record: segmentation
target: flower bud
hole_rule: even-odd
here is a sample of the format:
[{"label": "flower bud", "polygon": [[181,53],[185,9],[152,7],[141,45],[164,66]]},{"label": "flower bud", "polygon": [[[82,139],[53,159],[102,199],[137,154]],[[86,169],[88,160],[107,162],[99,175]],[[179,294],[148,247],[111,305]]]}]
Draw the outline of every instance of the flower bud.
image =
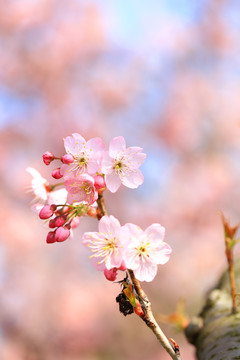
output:
[{"label": "flower bud", "polygon": [[55,223],[55,227],[59,227],[63,226],[66,221],[66,216],[62,216],[64,215],[60,216],[59,216],[55,218],[55,222],[53,223]]},{"label": "flower bud", "polygon": [[104,191],[106,187],[106,185],[104,177],[100,175],[98,175],[94,177],[94,185],[96,189],[99,193],[99,191]]},{"label": "flower bud", "polygon": [[52,177],[56,179],[58,179],[62,178],[63,175],[61,175],[60,170],[60,168],[57,168],[53,170],[52,173]]},{"label": "flower bud", "polygon": [[55,238],[57,242],[62,242],[66,240],[70,235],[70,230],[68,228],[64,227],[58,227],[55,233]]},{"label": "flower bud", "polygon": [[42,155],[44,163],[47,165],[49,165],[55,158],[55,156],[50,152],[46,152]]},{"label": "flower bud", "polygon": [[55,231],[50,231],[47,236],[46,241],[48,243],[52,243],[56,242],[55,235]]},{"label": "flower bud", "polygon": [[73,229],[77,227],[79,225],[80,221],[80,217],[76,217],[72,219],[74,220],[71,221],[71,229]]},{"label": "flower bud", "polygon": [[111,281],[115,281],[117,276],[117,269],[115,268],[113,268],[109,270],[107,269],[104,270],[104,274],[107,280]]},{"label": "flower bud", "polygon": [[50,218],[53,214],[53,210],[52,212],[50,205],[46,205],[40,210],[39,215],[40,219],[44,219],[42,220]]},{"label": "flower bud", "polygon": [[97,212],[95,208],[90,206],[88,208],[87,215],[91,217],[97,217]]},{"label": "flower bud", "polygon": [[61,157],[61,161],[65,164],[69,164],[73,162],[74,160],[73,156],[70,154],[66,154]]},{"label": "flower bud", "polygon": [[49,227],[50,228],[55,228],[56,227],[55,222],[55,220],[56,218],[52,219],[49,220],[49,225],[48,223]]}]

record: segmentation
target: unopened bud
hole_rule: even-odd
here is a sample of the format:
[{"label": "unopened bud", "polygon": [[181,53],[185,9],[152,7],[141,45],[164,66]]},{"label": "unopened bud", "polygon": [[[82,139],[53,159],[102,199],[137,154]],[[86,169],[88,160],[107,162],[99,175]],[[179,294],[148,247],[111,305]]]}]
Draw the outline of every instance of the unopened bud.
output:
[{"label": "unopened bud", "polygon": [[99,193],[99,191],[104,191],[106,187],[106,185],[104,177],[100,175],[98,175],[94,177],[94,185],[96,189]]},{"label": "unopened bud", "polygon": [[60,168],[57,168],[53,170],[52,173],[52,177],[56,179],[58,179],[62,178],[63,175],[61,175],[60,170]]},{"label": "unopened bud", "polygon": [[46,241],[48,243],[52,243],[56,242],[55,235],[55,231],[50,231],[47,236]]},{"label": "unopened bud", "polygon": [[65,164],[69,164],[73,162],[74,160],[73,156],[70,154],[66,154],[61,157],[61,161]]},{"label": "unopened bud", "polygon": [[66,216],[62,216],[64,215],[60,216],[59,216],[55,218],[55,227],[59,227],[63,226],[66,221]]},{"label": "unopened bud", "polygon": [[97,217],[97,212],[95,208],[90,206],[88,208],[87,215],[91,217]]},{"label": "unopened bud", "polygon": [[70,235],[70,230],[68,228],[64,227],[60,227],[58,228],[57,229],[55,234],[55,238],[57,242],[62,242],[66,240]]},{"label": "unopened bud", "polygon": [[55,156],[50,152],[46,152],[42,155],[44,163],[47,165],[49,165],[55,158]]},{"label": "unopened bud", "polygon": [[71,221],[71,228],[73,229],[77,227],[79,225],[80,221],[80,217],[76,217],[72,219],[74,220]]},{"label": "unopened bud", "polygon": [[113,268],[109,270],[107,269],[104,270],[104,274],[107,280],[111,281],[115,281],[117,276],[117,269],[115,268]]},{"label": "unopened bud", "polygon": [[53,214],[53,210],[52,212],[50,205],[47,205],[43,206],[43,207],[39,213],[39,214],[40,219],[44,219],[42,220],[50,218]]},{"label": "unopened bud", "polygon": [[50,228],[55,228],[56,227],[55,222],[55,220],[56,218],[52,219],[49,220],[49,225],[48,223],[49,227]]}]

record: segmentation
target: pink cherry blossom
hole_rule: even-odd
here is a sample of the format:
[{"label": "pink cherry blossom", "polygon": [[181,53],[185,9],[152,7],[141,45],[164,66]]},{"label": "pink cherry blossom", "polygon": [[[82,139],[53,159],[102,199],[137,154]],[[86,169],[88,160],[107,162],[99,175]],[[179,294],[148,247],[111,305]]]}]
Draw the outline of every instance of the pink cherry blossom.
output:
[{"label": "pink cherry blossom", "polygon": [[68,191],[67,200],[69,204],[72,204],[76,202],[85,202],[89,204],[90,205],[94,203],[97,199],[98,197],[98,193],[95,188],[94,185],[94,178],[87,174],[82,174],[77,177],[73,177],[66,180],[64,184],[65,184],[66,190]]},{"label": "pink cherry blossom", "polygon": [[113,268],[118,268],[122,265],[124,248],[122,242],[125,236],[126,229],[120,225],[119,221],[113,216],[103,216],[99,222],[99,232],[88,232],[84,233],[83,238],[83,244],[87,246],[91,249],[92,254],[90,258],[94,259],[93,264],[98,270],[110,270]]},{"label": "pink cherry blossom", "polygon": [[107,188],[112,192],[116,192],[120,186],[121,183],[127,187],[132,188],[136,188],[143,183],[143,176],[140,170],[138,169],[144,161],[146,157],[146,154],[142,153],[142,148],[138,147],[132,147],[126,148],[126,144],[124,138],[121,136],[112,139],[109,147],[109,151],[104,154],[102,161],[102,171],[105,176]]},{"label": "pink cherry blossom", "polygon": [[105,150],[105,145],[100,138],[93,138],[87,141],[80,135],[75,133],[69,136],[64,139],[64,143],[65,149],[67,153],[73,156],[73,162],[61,165],[61,173],[65,178],[73,176],[73,172],[77,176],[84,173],[88,173],[92,175],[97,173],[100,168],[100,164],[104,150]]},{"label": "pink cherry blossom", "polygon": [[165,229],[159,224],[153,224],[144,231],[139,227],[133,224],[127,224],[125,225],[129,232],[129,236],[126,239],[125,244],[126,248],[125,255],[125,263],[128,268],[133,270],[136,277],[139,281],[152,281],[157,273],[157,264],[165,264],[169,259],[171,252],[171,248],[168,244],[163,241],[165,232]]},{"label": "pink cherry blossom", "polygon": [[57,204],[55,205],[65,204],[67,199],[67,191],[65,188],[57,189],[53,189],[53,186],[49,184],[47,180],[41,176],[39,172],[34,168],[30,167],[29,167],[25,170],[32,175],[32,179],[30,189],[29,191],[33,192],[35,196],[34,202],[37,202],[31,206],[32,210],[39,214],[45,203],[46,204]]},{"label": "pink cherry blossom", "polygon": [[36,200],[46,201],[47,199],[47,191],[48,183],[46,179],[42,177],[38,171],[35,168],[29,167],[25,170],[31,175],[32,175],[31,188],[30,192],[31,191],[34,193]]}]

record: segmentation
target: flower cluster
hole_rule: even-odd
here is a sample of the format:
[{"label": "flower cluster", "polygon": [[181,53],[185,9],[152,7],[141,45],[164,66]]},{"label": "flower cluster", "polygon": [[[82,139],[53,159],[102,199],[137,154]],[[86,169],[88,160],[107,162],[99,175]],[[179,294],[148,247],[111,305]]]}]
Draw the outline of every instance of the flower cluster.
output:
[{"label": "flower cluster", "polygon": [[115,280],[117,275],[117,270],[132,269],[137,279],[141,281],[152,281],[157,274],[157,264],[164,264],[169,260],[171,249],[169,245],[163,241],[165,230],[160,224],[153,224],[144,231],[136,225],[128,223],[122,227],[118,220],[112,216],[103,216],[99,222],[99,232],[86,232],[83,236],[83,244],[89,247],[92,253],[91,258],[94,266],[99,270],[103,270],[106,277],[110,280]]},{"label": "flower cluster", "polygon": [[93,265],[99,270],[103,271],[106,278],[112,281],[116,279],[117,271],[129,269],[133,270],[138,280],[145,281],[151,281],[157,273],[157,265],[167,263],[171,252],[170,246],[164,242],[164,228],[159,224],[153,224],[144,231],[134,224],[127,224],[122,227],[115,217],[98,213],[99,207],[96,202],[102,197],[105,190],[115,193],[121,185],[134,189],[143,183],[143,176],[139,168],[145,160],[146,156],[140,147],[126,147],[126,142],[122,136],[116,137],[111,140],[108,151],[103,141],[99,138],[93,138],[87,141],[79,134],[75,133],[63,139],[66,153],[58,157],[49,152],[43,153],[43,160],[46,165],[50,165],[54,161],[59,161],[59,166],[52,170],[52,177],[62,182],[51,185],[34,168],[26,168],[32,176],[32,189],[37,199],[34,209],[38,212],[40,218],[48,223],[49,231],[46,239],[47,243],[61,242],[66,240],[71,235],[71,230],[78,225],[80,216],[86,216],[99,217],[99,232],[86,232],[83,236],[83,244],[91,249],[91,257]]}]

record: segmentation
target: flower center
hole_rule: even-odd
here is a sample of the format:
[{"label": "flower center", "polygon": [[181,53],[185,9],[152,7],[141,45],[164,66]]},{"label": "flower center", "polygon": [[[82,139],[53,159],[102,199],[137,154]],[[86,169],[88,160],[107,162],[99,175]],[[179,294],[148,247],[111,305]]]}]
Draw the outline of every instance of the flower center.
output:
[{"label": "flower center", "polygon": [[148,250],[150,243],[148,242],[142,242],[136,249],[139,257],[141,257],[144,261],[144,259],[149,258],[150,254],[149,256],[149,248]]},{"label": "flower center", "polygon": [[115,171],[117,175],[124,173],[126,169],[126,165],[123,163],[122,159],[120,160],[116,160],[114,166]]},{"label": "flower center", "polygon": [[117,237],[112,237],[108,238],[104,237],[105,238],[99,238],[92,241],[91,246],[90,244],[88,245],[94,253],[91,257],[100,257],[103,259],[98,262],[99,264],[105,262],[112,256],[114,252],[118,252],[118,245],[117,245],[119,238]]}]

